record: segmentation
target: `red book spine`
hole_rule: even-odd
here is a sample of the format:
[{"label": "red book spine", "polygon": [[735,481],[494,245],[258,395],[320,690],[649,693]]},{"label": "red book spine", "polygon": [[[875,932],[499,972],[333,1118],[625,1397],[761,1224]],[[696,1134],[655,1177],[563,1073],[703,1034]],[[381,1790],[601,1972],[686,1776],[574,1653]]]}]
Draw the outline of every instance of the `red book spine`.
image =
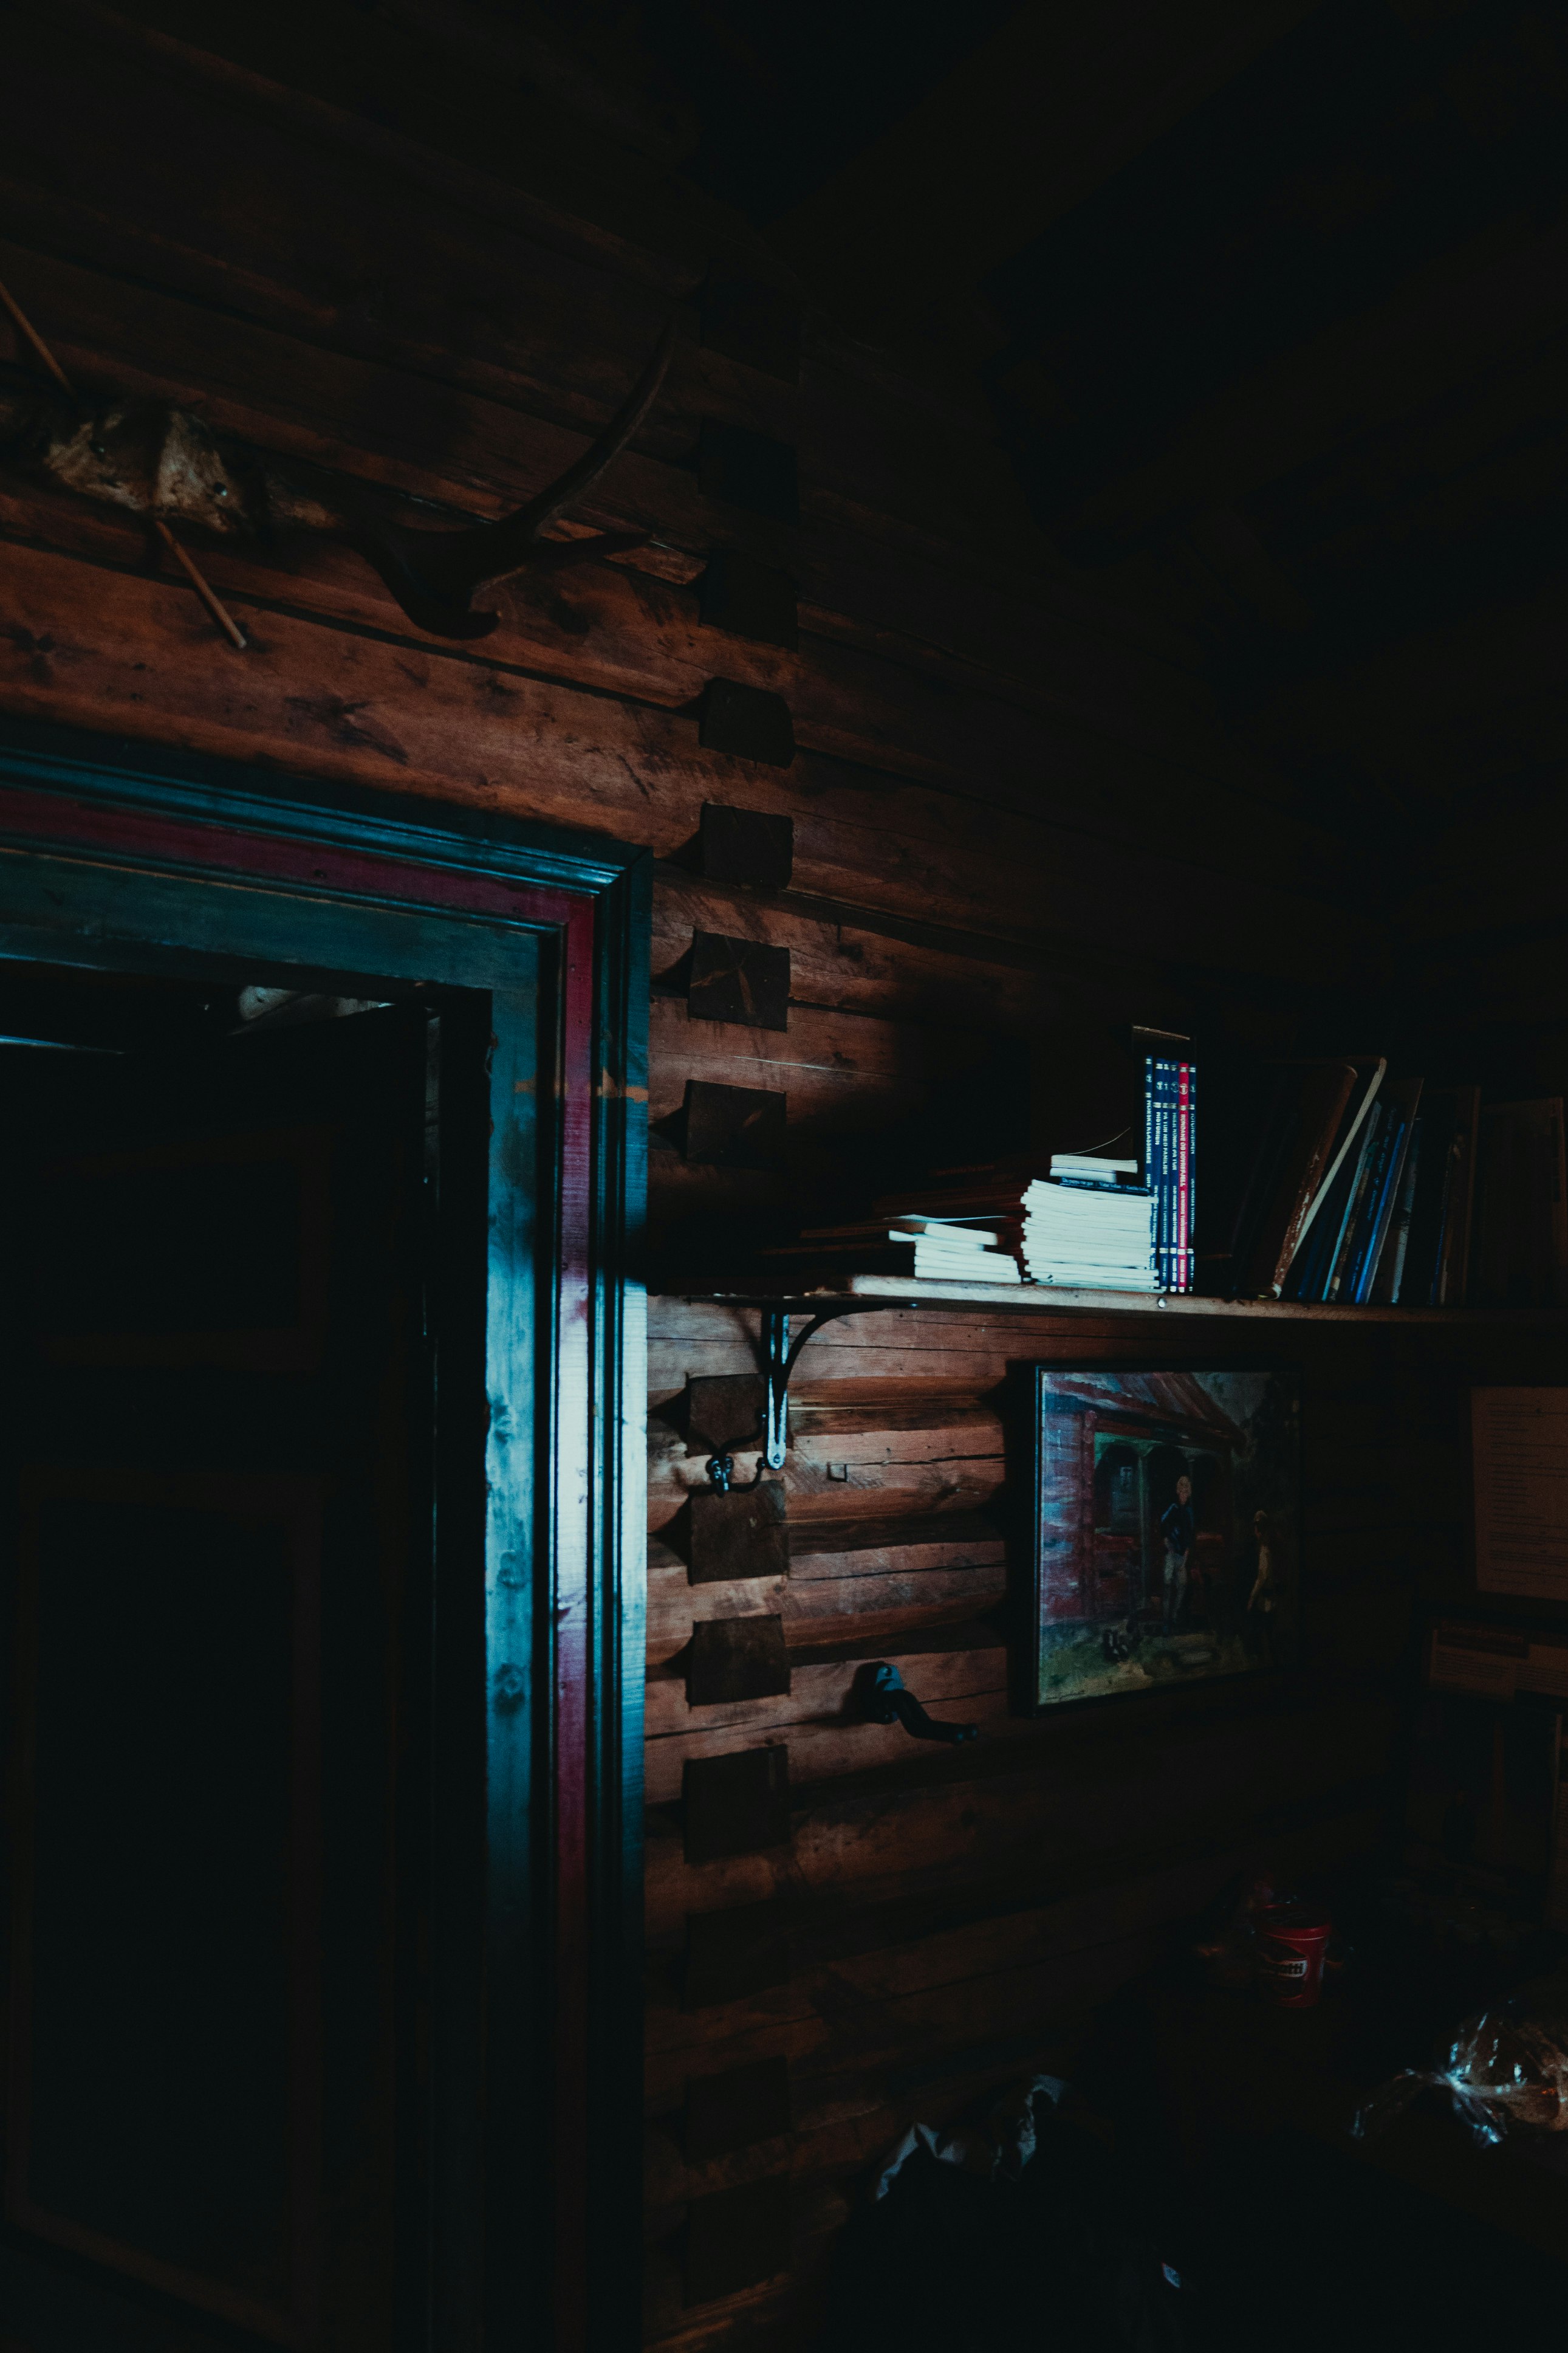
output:
[{"label": "red book spine", "polygon": [[1175,1289],[1185,1293],[1192,1289],[1192,1265],[1190,1206],[1191,1189],[1191,1088],[1192,1066],[1183,1063],[1178,1070],[1176,1223],[1173,1257]]}]

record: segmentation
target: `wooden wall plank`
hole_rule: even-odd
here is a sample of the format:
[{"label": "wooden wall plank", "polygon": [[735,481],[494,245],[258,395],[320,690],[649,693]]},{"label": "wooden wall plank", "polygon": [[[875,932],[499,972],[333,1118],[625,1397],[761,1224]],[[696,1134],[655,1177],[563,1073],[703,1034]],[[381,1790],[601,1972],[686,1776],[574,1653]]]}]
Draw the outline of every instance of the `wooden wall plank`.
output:
[{"label": "wooden wall plank", "polygon": [[[566,302],[558,335],[580,372],[590,373],[605,349],[611,365],[652,312],[643,285],[683,300],[694,288],[689,273],[648,271],[642,248],[608,261],[601,237],[568,259],[557,217],[545,236],[493,218],[478,257],[462,200],[433,200],[427,177],[416,200],[397,169],[384,169],[368,204],[363,139],[351,143],[352,167],[330,134],[302,142],[297,121],[284,131],[249,109],[208,109],[197,126],[177,101],[178,138],[158,144],[160,81],[142,79],[134,112],[127,109],[122,60],[104,89],[78,41],[61,63],[73,100],[68,109],[36,102],[11,125],[10,158],[26,182],[12,185],[10,208],[48,248],[114,258],[132,274],[222,301],[272,305],[258,313],[276,322],[405,350],[411,364],[449,375],[489,347],[502,350],[508,373],[527,376],[534,314],[542,309],[549,329]],[[910,406],[908,381],[813,322],[811,387],[816,391],[812,473],[835,464],[835,421],[858,406],[868,422],[853,452],[853,484],[863,504],[869,486],[929,523],[944,483],[963,480],[952,459],[988,438],[969,412],[951,421],[928,392],[911,406],[926,427],[945,420],[944,463],[920,465],[916,489],[908,461],[889,466],[890,411]],[[204,223],[192,223],[181,186],[158,181],[157,161],[200,151],[204,135],[222,153]],[[1085,649],[1100,653],[1127,618],[1053,580],[1058,631],[1077,603],[1093,618]],[[755,399],[779,396],[776,385],[702,352],[710,396],[722,385]],[[49,141],[48,125],[78,125],[98,99],[92,137],[62,149]],[[977,501],[967,481],[959,536],[973,536]],[[268,189],[267,206],[243,201],[247,182]],[[126,127],[131,120],[150,126],[141,151]],[[128,226],[128,188],[134,187],[140,233]],[[559,396],[561,366],[548,379]]]},{"label": "wooden wall plank", "polygon": [[[549,685],[443,648],[394,645],[237,603],[253,641],[245,655],[215,653],[207,617],[185,589],[15,545],[8,554],[0,694],[8,709],[47,719],[93,712],[102,725],[195,749],[442,795],[616,832],[669,852],[692,837],[703,800],[743,791],[751,805],[796,811],[796,876],[828,897],[858,896],[926,917],[939,906],[969,929],[1008,919],[1037,937],[1087,935],[1098,907],[1125,904],[1125,881],[1111,882],[1093,844],[1071,832],[1028,824],[1031,871],[1019,868],[1010,903],[998,898],[996,856],[959,801],[932,799],[930,848],[895,841],[876,824],[826,825],[810,808],[816,772],[804,760],[788,773],[700,751],[694,722]],[[1289,973],[1306,905],[1261,885],[1237,901],[1226,877],[1182,868],[1200,955],[1206,899],[1211,950],[1254,948],[1258,969]],[[1172,888],[1179,871],[1167,857],[1158,860],[1162,889]],[[1321,950],[1324,923],[1314,910],[1310,927]]]},{"label": "wooden wall plank", "polygon": [[763,1855],[707,1866],[700,1873],[682,1861],[678,1836],[651,1816],[645,1897],[650,1936],[667,1933],[693,1909],[793,1893],[840,1890],[919,1857],[922,1868],[960,1856],[973,1869],[1043,1841],[1064,1861],[1093,1852],[1116,1840],[1133,1801],[1144,1832],[1175,1831],[1199,1814],[1215,1822],[1238,1811],[1245,1820],[1272,1805],[1296,1802],[1342,1781],[1387,1770],[1394,1717],[1386,1701],[1372,1699],[1248,1721],[1242,1729],[1175,1742],[1160,1759],[1098,1757],[1094,1780],[1076,1773],[1068,1786],[1038,1770],[1014,1745],[964,1753],[981,1760],[984,1778],[923,1782],[924,1764],[901,1769],[904,1786],[850,1795],[844,1781],[816,1791],[797,1809],[794,1842],[785,1865]]},{"label": "wooden wall plank", "polygon": [[[432,518],[503,512],[581,453],[670,314],[687,329],[660,407],[567,533],[602,523],[652,531],[635,555],[505,587],[494,636],[463,649],[424,639],[359,559],[337,550],[212,550],[208,569],[255,638],[235,656],[182,585],[144,577],[139,527],[48,490],[0,481],[0,705],[289,772],[431,794],[642,842],[656,855],[652,1196],[661,1230],[795,1219],[910,1150],[967,1072],[1011,1073],[1049,1034],[1088,1020],[1226,1025],[1288,1044],[1332,987],[1363,988],[1384,970],[1387,918],[1332,831],[1293,812],[1289,783],[1219,725],[1193,647],[1049,565],[969,400],[858,350],[806,305],[798,388],[698,345],[694,299],[715,252],[760,254],[742,226],[676,183],[616,151],[602,171],[552,125],[511,185],[491,150],[463,157],[358,113],[328,54],[348,17],[327,0],[318,56],[221,0],[209,36],[236,64],[131,28],[87,54],[68,5],[0,93],[5,277],[85,382],[201,402],[216,426],[425,502]],[[1552,1363],[1548,1343],[1302,1331],[1287,1350],[1303,1370],[1310,1670],[1289,1696],[1218,1690],[1090,1721],[1022,1718],[1008,1707],[1008,1535],[1020,1478],[1003,1386],[1020,1363],[1214,1361],[1214,1337],[1161,1318],[898,1311],[837,1323],[815,1338],[795,1378],[780,1573],[692,1585],[674,1538],[707,1471],[679,1415],[688,1378],[755,1377],[757,1316],[661,1294],[651,1301],[647,1676],[650,2339],[691,2353],[740,2340],[795,2353],[818,2260],[870,2167],[912,2117],[947,2117],[1073,2040],[1105,1991],[1173,1951],[1191,1914],[1262,1854],[1303,1873],[1373,1852],[1385,1825],[1400,1674],[1416,1599],[1461,1592],[1466,1543],[1457,1431],[1469,1377]],[[1434,651],[1384,654],[1317,719],[1282,691],[1306,753],[1358,733],[1381,777],[1429,774],[1458,822],[1420,862],[1422,938],[1549,910],[1549,881],[1477,898],[1464,792],[1549,753],[1559,713],[1492,631],[1492,689],[1433,678]],[[677,1123],[691,1080],[788,1097],[782,1167],[721,1169],[682,1160]],[[786,1028],[692,1020],[682,966],[699,931],[788,956]],[[797,451],[801,523],[774,523],[703,498],[690,462],[705,418]],[[687,2277],[681,2235],[712,2201],[757,2191],[791,2242],[795,2285]],[[797,647],[761,644],[703,625],[700,578],[715,546],[773,565],[797,584]],[[686,2083],[764,2063],[787,2088],[789,2126],[732,2147],[680,2146]],[[702,879],[691,854],[706,802],[791,825],[787,890]],[[788,769],[705,751],[697,711],[712,678],[784,699],[798,752]],[[880,1653],[932,1709],[981,1724],[974,1749],[935,1752],[852,1711],[855,1672]],[[681,1795],[740,1770],[767,1779],[780,1844],[733,1853],[684,1819]],[[1397,408],[1424,365],[1475,341],[1434,283],[1382,325]],[[689,1670],[725,1620],[773,1642],[771,1690],[692,1705]],[[759,1932],[768,1958],[749,1992],[687,2006],[684,1957]],[[1157,501],[1210,461],[1216,406],[1126,494]],[[1543,301],[1554,229],[1532,240],[1505,309],[1516,334]],[[1552,987],[1550,956],[1521,946],[1485,986]],[[1356,373],[1330,340],[1309,355],[1320,398]],[[1226,1361],[1279,1361],[1268,1329],[1224,1337]],[[1557,615],[1546,598],[1526,620],[1535,660]],[[1268,427],[1281,448],[1300,422],[1289,400]]]},{"label": "wooden wall plank", "polygon": [[[781,2056],[788,2064],[795,2123],[788,2142],[689,2173],[666,2138],[648,2178],[668,2208],[725,2181],[780,2173],[853,2184],[913,2116],[940,2117],[1025,2071],[1030,2032],[1070,2041],[1076,2008],[1168,1950],[1179,1923],[1260,1857],[1305,1873],[1372,1853],[1384,1835],[1413,1593],[1458,1545],[1463,1506],[1452,1436],[1468,1378],[1497,1353],[1458,1333],[1290,1335],[1304,1365],[1304,1525],[1313,1690],[1297,1715],[1254,1707],[1238,1688],[1218,1702],[1225,1720],[1078,1725],[1009,1714],[1003,1537],[933,1546],[931,1534],[976,1498],[995,1504],[1008,1464],[999,1385],[1019,1360],[1213,1361],[1214,1341],[1146,1318],[1085,1323],[1047,1314],[936,1315],[910,1310],[828,1326],[798,1370],[784,1483],[791,1517],[791,1573],[779,1599],[793,1663],[791,1694],[694,1717],[658,1654],[678,1657],[682,1611],[653,1605],[647,1720],[650,2114],[665,2114],[689,2069]],[[794,1835],[787,1857],[752,1856],[691,1870],[668,1820],[687,1757],[724,1756],[784,1737],[790,1747]],[[795,1965],[784,1982],[748,2000],[691,2013],[672,2009],[662,1974],[693,1908],[773,1898],[785,1902]],[[755,1317],[673,1297],[651,1302],[650,1522],[659,1526],[691,1472],[657,1409],[688,1370],[740,1372],[755,1365]],[[981,1722],[981,1746],[928,1762],[898,1729],[860,1725],[847,1708],[856,1666],[878,1646],[933,1710]],[[1277,1334],[1241,1335],[1241,1353],[1278,1359]],[[1031,1874],[1067,1883],[1030,1896]],[[984,2042],[993,2073],[965,2055]]]}]

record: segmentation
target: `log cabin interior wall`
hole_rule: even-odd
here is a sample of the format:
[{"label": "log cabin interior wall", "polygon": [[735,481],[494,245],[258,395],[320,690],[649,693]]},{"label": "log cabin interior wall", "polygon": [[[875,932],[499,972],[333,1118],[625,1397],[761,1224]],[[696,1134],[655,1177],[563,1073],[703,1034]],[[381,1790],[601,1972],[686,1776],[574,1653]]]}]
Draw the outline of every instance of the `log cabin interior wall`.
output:
[{"label": "log cabin interior wall", "polygon": [[[1069,565],[1031,522],[977,387],[836,326],[738,215],[680,177],[649,126],[497,90],[479,61],[407,27],[418,11],[317,8],[307,38],[274,12],[170,5],[132,10],[6,7],[1,276],[81,385],[195,405],[214,427],[450,515],[491,516],[548,481],[607,417],[669,319],[681,339],[663,396],[634,446],[569,526],[646,530],[639,551],[502,589],[494,634],[459,646],[415,629],[363,561],[341,548],[199,553],[250,645],[235,652],[132,518],[0,474],[0,697],[9,712],[604,829],[656,851],[648,1671],[647,2339],[661,2348],[800,2334],[826,2247],[873,2161],[916,2116],[940,2120],[1039,2063],[1064,2062],[1094,2000],[1161,1954],[1182,1919],[1260,1852],[1305,1872],[1374,1848],[1385,1827],[1413,1593],[1457,1589],[1464,1556],[1461,1394],[1477,1370],[1547,1370],[1546,1345],[1303,1328],[1284,1345],[1305,1371],[1311,1666],[1289,1708],[1228,1698],[1114,1721],[1035,1722],[1008,1712],[1005,1641],[1003,1378],[1021,1360],[1212,1360],[1215,1343],[1143,1321],[891,1313],[833,1324],[801,1360],[785,1472],[787,1575],[691,1584],[678,1524],[706,1462],[689,1384],[755,1371],[755,1318],[685,1296],[745,1238],[856,1203],[866,1181],[1016,1144],[1062,1039],[1131,1020],[1286,1048],[1377,1020],[1412,973],[1437,986],[1466,1051],[1495,1051],[1520,996],[1556,972],[1554,941],[1471,890],[1487,820],[1463,804],[1413,899],[1408,950],[1355,840],[1218,709],[1195,619]],[[761,1749],[765,1845],[695,1862],[682,1799],[689,1764]],[[890,1659],[923,1702],[981,1725],[975,1746],[936,1752],[849,1716],[848,1686],[867,1658]],[[692,1704],[693,1628],[760,1617],[784,1642],[763,1696]],[[1561,1028],[1508,1044],[1521,1083],[1561,1085]],[[1396,700],[1363,674],[1360,708],[1394,735]],[[1461,975],[1445,944],[1461,929],[1478,944]],[[738,830],[706,807],[788,822]],[[1280,1356],[1274,1330],[1223,1352]]]}]

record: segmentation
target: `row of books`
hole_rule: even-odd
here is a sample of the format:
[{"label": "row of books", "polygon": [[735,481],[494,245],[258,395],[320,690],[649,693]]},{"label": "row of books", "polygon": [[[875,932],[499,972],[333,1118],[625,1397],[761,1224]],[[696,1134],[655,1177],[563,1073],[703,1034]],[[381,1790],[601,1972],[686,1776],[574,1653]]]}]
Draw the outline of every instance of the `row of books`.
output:
[{"label": "row of books", "polygon": [[839,1261],[847,1271],[894,1274],[921,1279],[1153,1291],[1160,1287],[1154,1259],[1155,1196],[1141,1182],[1136,1160],[1059,1154],[1051,1156],[1045,1179],[994,1164],[939,1173],[918,1189],[882,1197],[869,1219],[804,1230],[797,1244],[763,1253],[771,1260],[799,1256],[816,1266]]},{"label": "row of books", "polygon": [[1152,1198],[1154,1288],[1184,1293],[1194,1289],[1195,1269],[1196,1163],[1196,1070],[1192,1060],[1150,1052],[1143,1060],[1144,1177]]},{"label": "row of books", "polygon": [[1385,1082],[1335,1155],[1340,1163],[1331,1182],[1321,1187],[1316,1215],[1306,1224],[1284,1284],[1286,1296],[1325,1303],[1444,1304],[1458,1287],[1472,1208],[1478,1090],[1434,1091],[1423,1106],[1423,1082],[1414,1079]]},{"label": "row of books", "polygon": [[[1563,1103],[1555,1097],[1481,1106],[1479,1089],[1391,1073],[1386,1057],[1347,1055],[1216,1068],[1205,1094],[1205,1222],[1202,1289],[1233,1295],[1340,1305],[1521,1306],[1568,1304],[1568,1187]],[[1141,1156],[1131,1155],[1136,1127],[1110,1141],[1123,1153],[1054,1151],[1031,1160],[937,1172],[921,1185],[878,1198],[868,1219],[805,1231],[797,1243],[766,1256],[926,1280],[1176,1293],[1198,1288],[1196,1071],[1184,1039],[1138,1030],[1120,1105],[1142,1120]]]},{"label": "row of books", "polygon": [[1482,1106],[1479,1087],[1430,1084],[1418,1076],[1390,1077],[1386,1057],[1343,1057],[1276,1065],[1253,1097],[1253,1125],[1245,1173],[1233,1196],[1228,1240],[1228,1285],[1234,1294],[1332,1304],[1532,1306],[1568,1303],[1568,1187],[1560,1098]]}]

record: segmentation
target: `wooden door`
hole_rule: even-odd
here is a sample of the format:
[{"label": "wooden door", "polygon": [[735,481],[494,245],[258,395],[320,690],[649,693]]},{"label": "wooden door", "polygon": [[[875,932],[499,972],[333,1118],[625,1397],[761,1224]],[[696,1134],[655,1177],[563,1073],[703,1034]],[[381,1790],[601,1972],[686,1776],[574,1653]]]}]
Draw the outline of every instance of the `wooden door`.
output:
[{"label": "wooden door", "polygon": [[5,2212],[13,2248],[10,2325],[32,2353],[87,2346],[172,2353],[217,2341],[393,2353],[419,2304],[421,1914],[426,1737],[420,1667],[428,1612],[430,1403],[421,1334],[426,1020],[389,1008],[169,1058],[7,1053],[5,1528],[11,1629],[13,1928]]}]

